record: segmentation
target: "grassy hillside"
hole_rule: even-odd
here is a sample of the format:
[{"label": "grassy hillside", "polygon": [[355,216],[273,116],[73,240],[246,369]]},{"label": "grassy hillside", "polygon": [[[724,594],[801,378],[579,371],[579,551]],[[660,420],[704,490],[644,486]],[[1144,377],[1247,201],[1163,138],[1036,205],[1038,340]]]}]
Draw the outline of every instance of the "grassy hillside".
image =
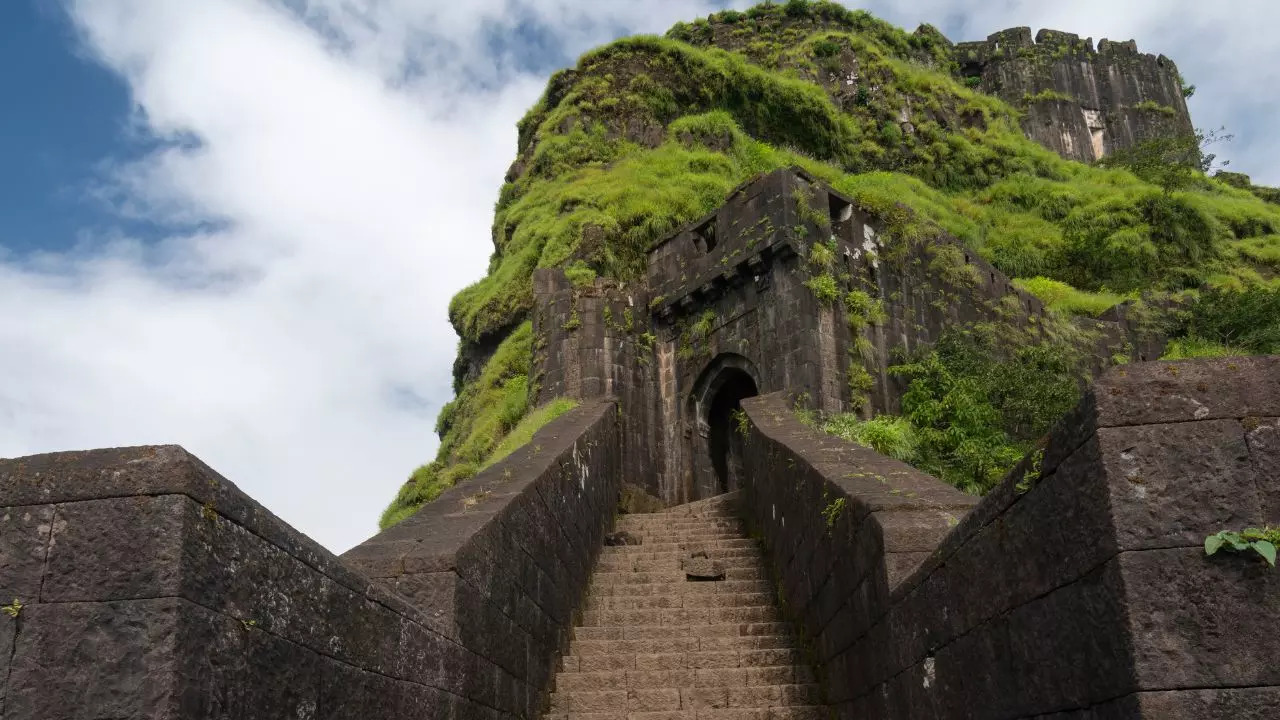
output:
[{"label": "grassy hillside", "polygon": [[[382,519],[390,525],[452,483],[475,472],[517,427],[527,433],[530,327],[524,320],[532,304],[531,277],[534,268],[571,265],[626,282],[642,277],[646,245],[721,204],[729,189],[759,173],[796,163],[888,220],[894,236],[926,239],[943,231],[952,234],[1062,313],[1096,314],[1122,298],[1213,295],[1214,314],[1182,313],[1174,330],[1191,336],[1180,352],[1276,351],[1276,332],[1254,332],[1246,342],[1242,327],[1278,322],[1264,314],[1280,291],[1280,208],[1255,190],[1200,176],[1174,192],[1150,183],[1123,168],[1102,168],[1066,161],[1021,135],[1018,108],[976,91],[955,75],[950,43],[928,25],[910,33],[833,3],[791,0],[677,25],[664,37],[631,37],[587,53],[573,68],[554,74],[543,96],[519,124],[519,153],[498,196],[493,226],[494,252],[487,275],[454,297],[449,315],[466,349],[502,341],[477,378],[463,384],[438,421],[443,442],[436,460],[416,471]],[[988,424],[1000,425],[1003,411],[997,402]],[[972,352],[957,348],[953,354],[972,364]]]}]

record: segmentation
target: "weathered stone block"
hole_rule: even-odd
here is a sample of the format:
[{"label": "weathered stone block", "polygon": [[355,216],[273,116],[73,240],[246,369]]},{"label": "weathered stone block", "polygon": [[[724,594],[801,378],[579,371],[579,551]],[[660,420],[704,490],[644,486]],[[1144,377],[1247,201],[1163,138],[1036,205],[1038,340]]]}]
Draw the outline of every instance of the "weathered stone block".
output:
[{"label": "weathered stone block", "polygon": [[1201,546],[1205,536],[1217,528],[1239,528],[1262,521],[1262,507],[1249,450],[1239,421],[1234,419],[1098,429],[1097,436],[1110,493],[1111,516],[1117,543],[1124,550],[1180,546]]},{"label": "weathered stone block", "polygon": [[1174,688],[1280,685],[1280,634],[1263,630],[1261,624],[1280,614],[1280,575],[1252,555],[1224,553],[1207,558],[1201,547],[1124,553],[1118,557],[1126,588],[1132,589],[1126,594],[1139,690],[1160,690]]},{"label": "weathered stone block", "polygon": [[5,707],[5,720],[68,720],[83,718],[179,717],[174,690],[184,655],[179,644],[179,612],[185,601],[174,598],[133,602],[36,604],[24,608],[19,618],[21,625],[14,648]]},{"label": "weathered stone block", "polygon": [[1265,523],[1271,525],[1280,525],[1280,417],[1261,418],[1253,417],[1245,417],[1242,421],[1255,473],[1262,504],[1262,515]]},{"label": "weathered stone block", "polygon": [[48,542],[55,520],[54,507],[49,505],[27,505],[0,509],[0,604],[7,604],[17,597],[29,602],[38,598],[48,547]]},{"label": "weathered stone block", "polygon": [[59,522],[49,547],[42,599],[48,602],[71,602],[121,600],[179,595],[187,558],[189,521],[199,518],[198,509],[185,495],[125,497],[66,503],[59,506]]}]

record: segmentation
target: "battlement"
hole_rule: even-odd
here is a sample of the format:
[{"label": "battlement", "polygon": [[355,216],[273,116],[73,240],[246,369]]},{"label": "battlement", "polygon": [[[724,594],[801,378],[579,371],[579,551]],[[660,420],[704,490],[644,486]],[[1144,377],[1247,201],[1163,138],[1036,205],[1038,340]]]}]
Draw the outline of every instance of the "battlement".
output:
[{"label": "battlement", "polygon": [[956,43],[956,59],[963,65],[967,62],[985,62],[997,59],[1012,59],[1016,57],[1033,57],[1057,59],[1068,56],[1096,56],[1106,58],[1145,57],[1162,62],[1169,62],[1167,58],[1138,52],[1136,40],[1116,41],[1105,39],[1099,40],[1096,51],[1091,37],[1081,38],[1078,34],[1045,28],[1038,31],[1033,38],[1031,27],[1022,26],[1003,30],[990,34],[985,40]]},{"label": "battlement", "polygon": [[1153,137],[1193,133],[1180,75],[1174,63],[1164,56],[1139,52],[1135,41],[1100,40],[1095,51],[1092,39],[1061,31],[1042,28],[1033,39],[1030,27],[1015,27],[991,34],[986,40],[960,43],[954,48],[958,71],[967,83],[1023,109],[1022,129],[1029,137],[1069,159],[1090,162]]}]

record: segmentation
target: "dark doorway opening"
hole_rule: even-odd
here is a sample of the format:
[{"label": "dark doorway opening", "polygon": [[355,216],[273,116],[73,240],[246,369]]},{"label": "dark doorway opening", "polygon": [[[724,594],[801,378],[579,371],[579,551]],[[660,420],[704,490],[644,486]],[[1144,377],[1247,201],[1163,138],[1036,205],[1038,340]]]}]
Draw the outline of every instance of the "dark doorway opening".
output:
[{"label": "dark doorway opening", "polygon": [[717,386],[708,411],[708,441],[712,465],[716,476],[718,493],[735,491],[740,487],[741,471],[741,444],[743,439],[738,430],[737,414],[741,409],[741,400],[758,394],[758,389],[752,376],[740,368],[728,367],[722,369],[717,379]]}]

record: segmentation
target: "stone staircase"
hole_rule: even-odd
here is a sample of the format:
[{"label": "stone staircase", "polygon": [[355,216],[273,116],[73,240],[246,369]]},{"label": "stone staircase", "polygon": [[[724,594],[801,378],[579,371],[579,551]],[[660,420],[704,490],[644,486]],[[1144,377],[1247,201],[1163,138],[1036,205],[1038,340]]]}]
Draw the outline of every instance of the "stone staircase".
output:
[{"label": "stone staircase", "polygon": [[[782,624],[758,545],[747,537],[734,509],[735,496],[725,495],[651,514],[623,515],[615,528],[639,537],[641,545],[605,546],[596,568],[583,613],[555,680],[547,720],[815,720],[828,717],[812,673],[803,660],[787,625]],[[700,551],[724,569],[723,580],[690,580],[684,563]]]}]

